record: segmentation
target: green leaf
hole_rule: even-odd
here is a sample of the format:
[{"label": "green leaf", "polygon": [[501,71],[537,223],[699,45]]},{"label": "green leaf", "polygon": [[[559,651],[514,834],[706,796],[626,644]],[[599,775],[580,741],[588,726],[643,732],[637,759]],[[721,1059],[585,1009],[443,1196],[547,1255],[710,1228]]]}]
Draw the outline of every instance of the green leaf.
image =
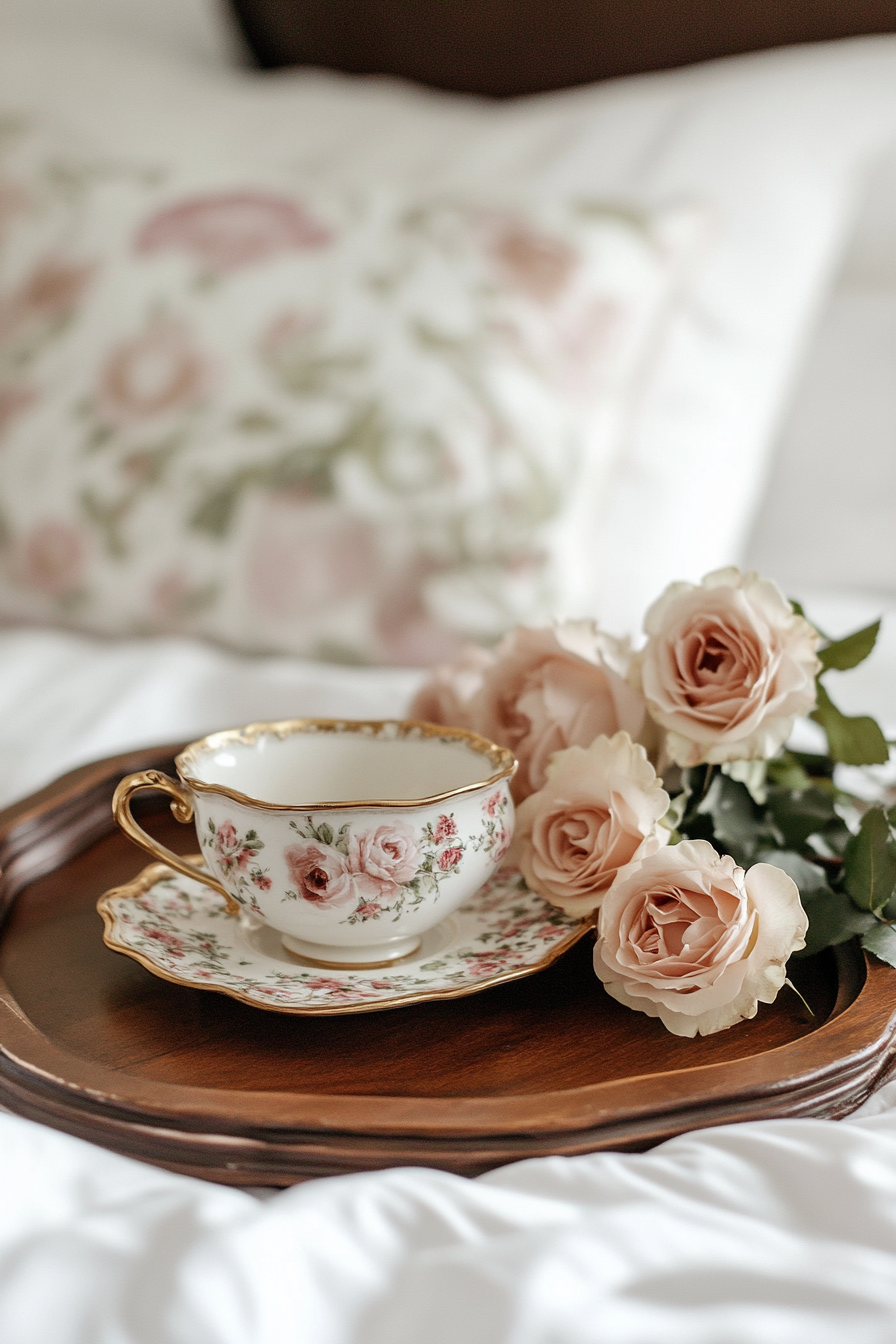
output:
[{"label": "green leaf", "polygon": [[825,790],[814,786],[800,791],[781,789],[769,790],[768,811],[784,842],[786,849],[801,850],[810,835],[820,831],[837,816],[832,795]]},{"label": "green leaf", "polygon": [[858,665],[868,657],[874,648],[882,622],[878,621],[828,645],[819,651],[818,655],[821,661],[823,673],[832,669],[847,670]]},{"label": "green leaf", "polygon": [[767,785],[793,791],[801,791],[811,787],[812,779],[803,766],[791,753],[784,752],[781,756],[766,763]]},{"label": "green leaf", "polygon": [[834,706],[821,683],[817,682],[818,701],[816,710],[809,716],[825,730],[831,756],[837,761],[850,765],[883,764],[889,760],[889,749],[885,738],[877,722],[869,716],[847,717]]},{"label": "green leaf", "polygon": [[280,421],[263,408],[249,408],[234,417],[234,427],[241,432],[249,434],[274,432],[280,428]]},{"label": "green leaf", "polygon": [[798,956],[810,956],[826,947],[839,944],[858,934],[867,932],[877,922],[873,914],[858,910],[846,894],[825,886],[801,898],[809,923],[806,939],[806,947],[799,952]]},{"label": "green leaf", "polygon": [[896,967],[896,929],[887,924],[878,923],[875,927],[868,931],[862,939],[862,947],[890,965]]},{"label": "green leaf", "polygon": [[876,922],[872,914],[857,910],[845,893],[823,888],[803,901],[809,924],[806,936],[806,946],[799,955],[809,956],[827,947],[842,944],[858,934],[865,934]]},{"label": "green leaf", "polygon": [[[801,766],[813,782],[832,779],[836,765],[836,763],[830,756],[814,753],[795,751],[784,752],[779,759],[783,761],[791,759]],[[775,765],[774,761],[769,765]]]},{"label": "green leaf", "polygon": [[333,844],[334,834],[332,828],[329,824],[324,822],[318,825],[317,829],[317,837],[321,843],[331,846]]},{"label": "green leaf", "polygon": [[189,521],[192,528],[206,532],[216,538],[224,538],[230,529],[241,497],[241,481],[232,480],[207,496],[205,500],[196,508]]},{"label": "green leaf", "polygon": [[893,895],[896,887],[896,843],[885,812],[881,806],[873,806],[865,813],[858,833],[851,837],[844,854],[844,886],[859,909],[875,911],[882,909]]},{"label": "green leaf", "polygon": [[764,805],[767,799],[767,761],[761,760],[736,760],[721,764],[721,772],[733,780],[744,785],[752,798],[759,806]]},{"label": "green leaf", "polygon": [[807,860],[793,850],[765,850],[756,855],[756,861],[771,864],[783,870],[796,884],[799,889],[801,897],[809,895],[827,886],[827,877],[822,867]]},{"label": "green leaf", "polygon": [[771,864],[783,870],[796,882],[809,923],[805,948],[795,955],[802,957],[813,955],[826,947],[843,942],[857,933],[863,933],[875,923],[874,915],[858,910],[846,893],[834,891],[828,884],[825,872],[819,865],[812,863],[793,851],[769,850],[757,854],[757,861]]},{"label": "green leaf", "polygon": [[769,838],[762,814],[754,803],[746,786],[720,773],[715,775],[707,792],[697,806],[697,814],[711,819],[714,840],[739,861],[749,859],[763,841]]}]

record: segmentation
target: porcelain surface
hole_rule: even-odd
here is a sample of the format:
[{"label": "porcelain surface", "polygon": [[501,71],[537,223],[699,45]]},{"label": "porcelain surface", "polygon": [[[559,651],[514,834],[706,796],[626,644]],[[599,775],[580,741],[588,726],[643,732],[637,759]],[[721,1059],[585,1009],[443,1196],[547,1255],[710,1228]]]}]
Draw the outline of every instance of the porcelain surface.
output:
[{"label": "porcelain surface", "polygon": [[507,852],[513,832],[512,753],[464,730],[400,721],[375,722],[295,720],[215,733],[187,748],[177,758],[179,782],[153,772],[127,777],[116,792],[116,815],[128,834],[157,858],[182,871],[182,862],[147,836],[129,813],[129,797],[142,788],[161,788],[175,799],[172,809],[180,821],[194,820],[206,867],[205,882],[223,895],[231,915],[244,909],[283,935],[290,949],[332,964],[375,965],[404,957],[419,946],[421,936],[469,898],[494,874]]},{"label": "porcelain surface", "polygon": [[243,911],[239,919],[228,918],[219,899],[196,879],[185,878],[160,864],[152,864],[129,884],[106,892],[97,905],[105,924],[104,939],[109,947],[132,957],[153,973],[182,986],[220,991],[254,1006],[274,1011],[311,1015],[368,1012],[436,999],[462,996],[535,973],[550,964],[590,929],[591,920],[574,920],[529,890],[517,872],[504,870],[491,879],[479,893],[426,933],[418,951],[387,969],[324,969],[304,963],[285,948],[276,932]]}]

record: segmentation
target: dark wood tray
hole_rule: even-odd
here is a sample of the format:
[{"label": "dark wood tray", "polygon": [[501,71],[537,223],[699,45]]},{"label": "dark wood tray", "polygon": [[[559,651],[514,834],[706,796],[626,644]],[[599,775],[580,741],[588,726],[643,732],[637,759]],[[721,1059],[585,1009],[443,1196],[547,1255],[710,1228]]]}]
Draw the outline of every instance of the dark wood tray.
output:
[{"label": "dark wood tray", "polygon": [[[844,1115],[859,1104],[888,1069],[896,1032],[896,970],[866,959],[854,943],[800,963],[794,975],[816,1015],[814,1019],[787,988],[751,1022],[693,1042],[672,1037],[656,1021],[626,1010],[605,995],[591,970],[589,941],[581,942],[544,973],[470,997],[354,1017],[304,1018],[263,1012],[223,996],[171,985],[104,945],[96,901],[105,889],[132,878],[146,859],[114,826],[109,805],[116,781],[132,769],[171,768],[174,749],[156,747],[83,768],[0,815],[0,911],[0,1103],[21,1114],[111,1148],[186,1173],[232,1183],[285,1185],[310,1176],[415,1163],[472,1175],[518,1158],[609,1149],[642,1149],[694,1127],[767,1117]],[[148,824],[167,844],[185,853],[196,848],[193,829],[175,824],[163,799],[148,798]]]}]

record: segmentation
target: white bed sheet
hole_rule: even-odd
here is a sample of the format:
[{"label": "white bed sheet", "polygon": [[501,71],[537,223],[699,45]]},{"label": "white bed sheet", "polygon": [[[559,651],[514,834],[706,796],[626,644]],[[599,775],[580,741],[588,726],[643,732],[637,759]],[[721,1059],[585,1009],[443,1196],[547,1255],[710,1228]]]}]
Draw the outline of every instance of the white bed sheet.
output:
[{"label": "white bed sheet", "polygon": [[[683,1137],[645,1156],[603,1155],[522,1163],[473,1181],[415,1168],[311,1182],[266,1200],[155,1170],[15,1117],[0,1115],[0,1339],[5,1344],[467,1344],[761,1344],[892,1341],[896,1334],[896,1109],[896,1088],[881,1091],[865,1109],[881,1113],[860,1123],[786,1122],[730,1127]],[[90,758],[155,740],[169,741],[258,717],[321,714],[369,716],[400,713],[418,678],[415,673],[320,667],[287,659],[240,659],[185,640],[108,643],[57,632],[7,631],[0,634],[0,793],[7,800]],[[896,642],[890,634],[841,702],[870,706],[896,727]],[[814,595],[810,610],[836,632],[872,615],[874,598]]]},{"label": "white bed sheet", "polygon": [[890,1111],[845,1122],[785,1121],[725,1127],[675,1139],[646,1155],[600,1155],[519,1163],[471,1181],[434,1171],[406,1169],[308,1182],[261,1203],[246,1194],[154,1170],[13,1117],[0,1116],[0,1338],[9,1344],[602,1344],[892,1344],[896,1320],[896,1113]]}]

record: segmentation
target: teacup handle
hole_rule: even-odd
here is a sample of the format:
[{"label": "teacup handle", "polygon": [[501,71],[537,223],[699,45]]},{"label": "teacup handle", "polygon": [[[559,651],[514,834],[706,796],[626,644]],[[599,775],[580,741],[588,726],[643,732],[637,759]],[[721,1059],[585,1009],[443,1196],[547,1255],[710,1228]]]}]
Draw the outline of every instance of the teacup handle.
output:
[{"label": "teacup handle", "polygon": [[172,798],[171,811],[177,821],[188,824],[193,818],[193,804],[189,795],[179,782],[156,769],[129,774],[119,783],[113,796],[112,809],[115,821],[128,837],[155,858],[181,874],[200,881],[224,897],[228,914],[239,915],[240,907],[221,882],[206,869],[193,866],[188,860],[174,853],[143,830],[134,819],[130,809],[131,798],[139,791],[149,789],[163,792]]}]

